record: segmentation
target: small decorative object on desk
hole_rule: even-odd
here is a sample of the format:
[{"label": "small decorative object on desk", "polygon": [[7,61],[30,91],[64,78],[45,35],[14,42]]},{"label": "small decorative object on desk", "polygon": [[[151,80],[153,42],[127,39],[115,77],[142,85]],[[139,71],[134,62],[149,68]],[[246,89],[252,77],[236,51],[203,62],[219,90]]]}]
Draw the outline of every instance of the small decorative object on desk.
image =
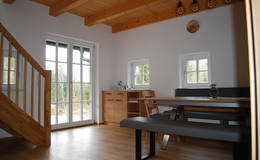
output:
[{"label": "small decorative object on desk", "polygon": [[126,90],[127,88],[127,86],[124,82],[120,81],[119,81],[118,85],[121,89],[122,90]]},{"label": "small decorative object on desk", "polygon": [[185,11],[183,5],[181,1],[179,1],[178,4],[176,12],[177,15],[183,15]]},{"label": "small decorative object on desk", "polygon": [[210,87],[209,95],[213,98],[216,98],[218,96],[219,92],[217,88],[216,89],[216,84],[211,84]]},{"label": "small decorative object on desk", "polygon": [[194,12],[198,12],[199,10],[199,5],[197,1],[198,0],[193,0],[191,6],[191,11]]}]

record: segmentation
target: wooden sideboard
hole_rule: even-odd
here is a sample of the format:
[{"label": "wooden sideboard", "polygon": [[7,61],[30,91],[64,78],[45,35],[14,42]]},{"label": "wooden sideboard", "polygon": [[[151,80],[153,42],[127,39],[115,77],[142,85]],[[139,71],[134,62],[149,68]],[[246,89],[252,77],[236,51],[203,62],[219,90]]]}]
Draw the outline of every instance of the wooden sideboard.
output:
[{"label": "wooden sideboard", "polygon": [[106,124],[119,124],[120,121],[127,118],[132,117],[138,116],[142,116],[146,117],[146,113],[144,103],[138,101],[139,98],[143,98],[143,91],[155,92],[152,90],[134,90],[122,91],[108,90],[104,90],[102,93],[102,97],[103,115],[103,119]]}]

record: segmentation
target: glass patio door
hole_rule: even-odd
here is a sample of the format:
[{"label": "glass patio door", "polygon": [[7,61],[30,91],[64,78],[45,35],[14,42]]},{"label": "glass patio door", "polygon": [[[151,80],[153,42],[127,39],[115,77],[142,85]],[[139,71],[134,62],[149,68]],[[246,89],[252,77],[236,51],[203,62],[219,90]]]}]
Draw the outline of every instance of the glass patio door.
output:
[{"label": "glass patio door", "polygon": [[80,125],[88,124],[93,122],[92,101],[92,69],[91,65],[92,65],[91,55],[92,47],[85,46],[81,45],[76,45],[69,43],[48,40],[46,43],[46,62],[45,60],[46,69],[52,71],[52,81],[51,90],[52,94],[51,99],[51,120],[52,128],[54,129],[70,127]]},{"label": "glass patio door", "polygon": [[85,120],[89,120],[93,118],[91,116],[92,108],[90,107],[91,103],[91,73],[90,48],[75,46],[73,46],[72,53],[72,79],[71,83],[72,89],[72,100],[71,104],[72,108],[72,122],[75,122]]}]

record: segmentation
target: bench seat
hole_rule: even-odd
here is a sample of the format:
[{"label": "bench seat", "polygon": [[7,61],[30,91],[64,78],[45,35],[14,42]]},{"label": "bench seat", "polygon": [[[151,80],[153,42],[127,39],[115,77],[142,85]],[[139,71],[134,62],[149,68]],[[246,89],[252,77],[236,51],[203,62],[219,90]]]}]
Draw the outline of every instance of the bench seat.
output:
[{"label": "bench seat", "polygon": [[238,126],[222,126],[215,124],[202,123],[183,121],[178,121],[166,120],[162,119],[158,120],[153,118],[138,117],[135,117],[127,119],[121,121],[120,124],[121,127],[132,128],[141,130],[171,134],[182,136],[184,136],[200,138],[208,139],[225,141],[232,142],[239,142],[248,141],[249,138],[250,128],[242,128]]},{"label": "bench seat", "polygon": [[[160,119],[141,117],[134,117],[130,118],[120,121],[120,127],[136,129],[136,160],[144,160],[155,155],[155,132],[159,132],[168,134],[172,134],[180,136],[185,136],[206,139],[223,141],[232,142],[233,144],[233,155],[234,153],[233,160],[248,160],[249,156],[250,129],[251,128],[247,128],[239,126],[224,126],[215,124],[201,123],[185,121],[179,121]],[[150,152],[142,157],[141,144],[141,137],[142,139],[141,132],[142,130],[150,132]]]}]

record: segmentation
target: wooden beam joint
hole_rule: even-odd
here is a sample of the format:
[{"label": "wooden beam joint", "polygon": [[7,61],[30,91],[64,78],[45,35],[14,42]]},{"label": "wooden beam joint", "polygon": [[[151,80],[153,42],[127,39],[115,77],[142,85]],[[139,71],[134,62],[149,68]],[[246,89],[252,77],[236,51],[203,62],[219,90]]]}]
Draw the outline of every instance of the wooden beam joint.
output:
[{"label": "wooden beam joint", "polygon": [[116,18],[130,12],[148,5],[155,2],[156,2],[160,0],[131,0],[131,1],[124,2],[126,3],[116,5],[110,8],[100,10],[92,14],[85,17],[85,23],[87,26],[91,26],[96,24],[101,23],[108,20]]},{"label": "wooden beam joint", "polygon": [[59,0],[57,1],[50,6],[50,10],[49,12],[50,16],[55,16],[55,17],[60,15],[72,9],[82,5],[88,1],[89,0]]}]

